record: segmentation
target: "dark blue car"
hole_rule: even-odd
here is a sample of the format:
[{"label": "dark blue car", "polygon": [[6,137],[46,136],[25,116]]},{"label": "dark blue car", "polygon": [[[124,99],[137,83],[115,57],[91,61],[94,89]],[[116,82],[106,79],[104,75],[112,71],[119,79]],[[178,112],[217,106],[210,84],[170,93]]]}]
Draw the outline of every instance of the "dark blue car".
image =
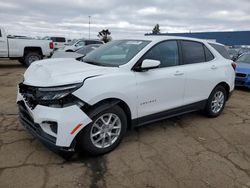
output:
[{"label": "dark blue car", "polygon": [[235,85],[238,86],[242,86],[250,88],[250,53],[245,53],[240,56],[236,62],[237,63],[236,68],[236,74]]}]

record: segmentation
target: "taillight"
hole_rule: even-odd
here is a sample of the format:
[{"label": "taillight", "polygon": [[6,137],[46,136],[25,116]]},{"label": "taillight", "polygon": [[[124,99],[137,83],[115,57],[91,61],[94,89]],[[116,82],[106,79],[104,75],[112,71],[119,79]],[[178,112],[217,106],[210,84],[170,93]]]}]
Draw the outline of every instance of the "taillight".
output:
[{"label": "taillight", "polygon": [[236,68],[236,63],[231,63],[232,66],[235,71]]},{"label": "taillight", "polygon": [[54,47],[54,46],[53,42],[50,42],[49,45],[50,49],[53,49]]}]

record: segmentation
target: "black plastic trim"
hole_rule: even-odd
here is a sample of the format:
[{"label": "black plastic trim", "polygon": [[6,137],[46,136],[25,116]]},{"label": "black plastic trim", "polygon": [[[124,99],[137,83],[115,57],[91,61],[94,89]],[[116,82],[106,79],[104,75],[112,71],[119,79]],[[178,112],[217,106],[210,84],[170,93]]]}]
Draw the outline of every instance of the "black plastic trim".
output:
[{"label": "black plastic trim", "polygon": [[187,113],[204,109],[206,105],[207,101],[208,100],[203,100],[201,101],[187,105],[164,111],[149,115],[145,116],[135,119],[132,120],[132,127],[136,127],[151,123],[161,120],[184,114]]}]

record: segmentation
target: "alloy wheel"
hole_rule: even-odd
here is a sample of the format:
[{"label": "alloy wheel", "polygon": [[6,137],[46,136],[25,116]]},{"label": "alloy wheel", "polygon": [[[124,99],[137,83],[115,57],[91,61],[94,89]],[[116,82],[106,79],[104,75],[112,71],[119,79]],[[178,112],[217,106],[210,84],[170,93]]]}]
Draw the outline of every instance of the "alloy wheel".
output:
[{"label": "alloy wheel", "polygon": [[94,146],[98,148],[106,148],[110,146],[119,138],[121,131],[121,121],[119,117],[116,114],[112,113],[107,113],[102,115],[94,122],[90,132],[91,140]]}]

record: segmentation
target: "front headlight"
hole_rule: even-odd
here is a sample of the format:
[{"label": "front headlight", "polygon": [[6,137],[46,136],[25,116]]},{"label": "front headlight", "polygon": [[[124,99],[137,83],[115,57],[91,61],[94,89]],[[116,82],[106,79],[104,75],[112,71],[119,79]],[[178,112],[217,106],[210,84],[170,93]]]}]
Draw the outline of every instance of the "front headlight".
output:
[{"label": "front headlight", "polygon": [[38,88],[37,93],[36,95],[37,99],[42,100],[56,100],[61,99],[72,93],[78,89],[82,86],[82,83],[78,83],[76,84],[72,84],[63,86],[49,87],[42,87]]}]

